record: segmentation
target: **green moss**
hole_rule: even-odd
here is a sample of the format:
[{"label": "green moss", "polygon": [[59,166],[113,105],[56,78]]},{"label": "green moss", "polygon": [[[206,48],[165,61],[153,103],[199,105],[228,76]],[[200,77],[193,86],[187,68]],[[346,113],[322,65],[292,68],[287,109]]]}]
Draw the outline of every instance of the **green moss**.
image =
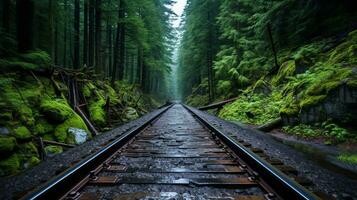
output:
[{"label": "green moss", "polygon": [[357,154],[342,154],[338,156],[337,159],[344,162],[351,164],[357,164]]},{"label": "green moss", "polygon": [[16,139],[13,137],[0,137],[0,153],[4,153],[11,152],[15,149],[16,145]]},{"label": "green moss", "polygon": [[323,138],[330,143],[340,143],[345,141],[349,138],[354,138],[353,134],[349,132],[345,129],[329,121],[326,121],[326,122],[314,124],[314,125],[301,124],[294,126],[285,126],[281,129],[286,133],[304,137],[318,137]]},{"label": "green moss", "polygon": [[57,99],[53,100],[53,99],[46,98],[42,100],[40,108],[41,108],[41,110],[45,115],[48,119],[56,123],[60,123],[64,121],[73,115],[74,112],[65,100],[61,99]]},{"label": "green moss", "polygon": [[281,66],[279,70],[277,75],[273,77],[271,83],[273,84],[271,85],[276,85],[280,83],[285,80],[286,80],[287,77],[292,76],[294,75],[296,67],[295,66],[295,61],[293,60],[289,60],[291,61],[284,62]]},{"label": "green moss", "polygon": [[62,142],[66,142],[67,140],[68,134],[67,132],[70,127],[83,129],[84,130],[88,133],[89,133],[88,129],[86,125],[79,115],[78,115],[75,113],[74,113],[71,118],[68,119],[64,122],[56,127],[54,131],[54,135],[57,141]]},{"label": "green moss", "polygon": [[318,96],[311,96],[307,98],[306,98],[300,102],[300,108],[307,107],[313,105],[315,105],[323,101],[326,97],[326,95],[322,95]]},{"label": "green moss", "polygon": [[91,121],[95,123],[97,125],[101,126],[105,125],[106,121],[105,119],[106,113],[105,115],[104,107],[106,103],[105,99],[100,97],[99,98],[99,99],[95,101],[91,101],[89,104],[89,110]]},{"label": "green moss", "polygon": [[36,70],[38,66],[32,63],[25,62],[18,60],[10,60],[0,59],[0,67],[3,71],[7,71],[22,70]]},{"label": "green moss", "polygon": [[33,142],[29,142],[27,143],[26,143],[19,145],[20,152],[21,152],[25,155],[29,155],[33,156],[34,155],[38,156],[38,151],[36,147]]},{"label": "green moss", "polygon": [[354,78],[347,81],[347,86],[353,88],[357,88],[357,77]]},{"label": "green moss", "polygon": [[86,97],[91,97],[92,91],[96,90],[96,88],[94,84],[90,82],[87,82],[82,88],[83,95]]},{"label": "green moss", "polygon": [[349,65],[356,65],[357,63],[357,36],[356,38],[357,32],[355,31],[354,31],[350,33],[349,34],[345,42],[340,44],[329,53],[329,58],[327,62],[330,64],[337,65],[335,64],[342,65],[346,64]]},{"label": "green moss", "polygon": [[48,154],[58,154],[63,152],[63,148],[59,146],[55,146],[51,145],[50,146],[46,146],[45,148],[45,152]]},{"label": "green moss", "polygon": [[16,154],[14,154],[10,156],[10,157],[0,161],[0,175],[2,176],[11,174],[15,174],[19,172],[21,165],[20,167],[21,157]]},{"label": "green moss", "polygon": [[47,121],[43,120],[39,120],[35,126],[34,129],[34,134],[42,136],[53,131],[54,129],[53,125],[49,124]]},{"label": "green moss", "polygon": [[21,126],[15,129],[14,130],[14,135],[16,139],[23,140],[28,140],[32,138],[31,132],[24,126]]},{"label": "green moss", "polygon": [[106,94],[108,95],[110,102],[111,105],[118,105],[116,104],[120,103],[120,101],[117,93],[109,84],[105,83],[104,85]]},{"label": "green moss", "polygon": [[4,122],[13,120],[13,117],[11,112],[2,112],[4,113],[0,113],[0,121],[4,121]]},{"label": "green moss", "polygon": [[258,94],[252,94],[242,95],[234,102],[228,105],[224,106],[222,110],[221,109],[219,113],[219,117],[227,120],[238,121],[245,123],[251,124],[255,124],[260,125],[266,123],[279,117],[279,110],[282,104],[280,94],[274,93],[270,96],[266,96]]},{"label": "green moss", "polygon": [[37,165],[41,162],[39,158],[35,156],[33,156],[29,159],[28,164],[29,162],[29,167],[32,167]]},{"label": "green moss", "polygon": [[47,134],[43,135],[43,138],[44,140],[55,141],[55,139],[54,135],[50,134]]},{"label": "green moss", "polygon": [[21,55],[21,58],[26,62],[36,64],[36,69],[46,69],[50,67],[52,62],[50,56],[44,51],[35,51],[25,54]]}]

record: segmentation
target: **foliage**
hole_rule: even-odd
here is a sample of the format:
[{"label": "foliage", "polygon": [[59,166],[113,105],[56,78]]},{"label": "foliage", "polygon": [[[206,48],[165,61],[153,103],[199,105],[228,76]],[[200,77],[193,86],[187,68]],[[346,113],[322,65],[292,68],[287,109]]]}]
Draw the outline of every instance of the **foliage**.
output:
[{"label": "foliage", "polygon": [[345,142],[347,139],[357,137],[351,133],[347,130],[335,124],[330,121],[325,121],[325,122],[312,125],[301,124],[294,126],[285,126],[281,129],[285,132],[289,134],[292,134],[303,137],[321,137],[325,138],[326,141],[332,141],[336,143],[338,143]]},{"label": "foliage", "polygon": [[13,137],[0,137],[0,153],[3,153],[12,152],[16,146],[16,139]]},{"label": "foliage", "polygon": [[337,159],[350,164],[357,164],[357,154],[352,154],[344,153],[346,154],[342,154],[337,157]]},{"label": "foliage", "polygon": [[238,100],[224,107],[219,113],[219,117],[229,120],[235,121],[239,121],[244,123],[260,125],[266,123],[279,117],[279,110],[281,106],[282,102],[277,94],[267,97],[261,94],[247,94],[245,95],[241,95]]}]

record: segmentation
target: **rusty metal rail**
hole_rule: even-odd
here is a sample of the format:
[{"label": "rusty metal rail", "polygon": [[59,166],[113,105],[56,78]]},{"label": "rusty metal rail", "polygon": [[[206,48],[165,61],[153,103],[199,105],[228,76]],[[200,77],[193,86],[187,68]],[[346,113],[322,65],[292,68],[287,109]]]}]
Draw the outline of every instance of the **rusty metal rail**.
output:
[{"label": "rusty metal rail", "polygon": [[222,132],[206,120],[198,115],[193,109],[188,106],[184,106],[187,110],[191,112],[197,119],[215,135],[219,138],[239,156],[245,162],[255,171],[259,174],[257,178],[262,179],[266,182],[276,191],[278,191],[280,196],[284,199],[304,199],[308,200],[315,199],[319,199],[319,198],[306,189],[290,178],[266,161],[262,159],[250,150],[241,144],[239,144],[236,140]]},{"label": "rusty metal rail", "polygon": [[[212,188],[218,188],[215,194],[223,194],[218,198],[224,197],[236,199],[264,200],[287,199],[319,199],[317,197],[255,154],[258,150],[250,150],[229,136],[223,133],[197,114],[195,110],[187,106],[177,105],[171,105],[164,108],[157,114],[141,125],[125,133],[96,153],[90,156],[53,179],[35,191],[22,198],[25,199],[57,199],[76,200],[101,199],[95,194],[101,190],[113,190],[104,193],[115,199],[140,199],[144,198],[167,199],[168,195],[173,195],[171,199],[181,199],[182,192],[191,189],[196,196],[202,193],[201,189],[207,187],[210,193]],[[162,191],[168,184],[173,191],[158,193],[149,193],[141,191],[153,187],[152,191]],[[237,195],[235,189],[247,190],[246,195]],[[124,192],[131,192],[128,194],[121,194]],[[234,196],[225,196],[229,194]]]}]

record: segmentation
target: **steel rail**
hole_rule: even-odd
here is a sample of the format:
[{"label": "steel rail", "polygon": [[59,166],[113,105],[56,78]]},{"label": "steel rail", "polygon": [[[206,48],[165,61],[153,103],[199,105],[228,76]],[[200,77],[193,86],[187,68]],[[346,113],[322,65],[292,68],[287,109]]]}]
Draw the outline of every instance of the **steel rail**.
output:
[{"label": "steel rail", "polygon": [[186,109],[204,125],[216,136],[220,139],[236,154],[254,170],[258,173],[260,178],[261,178],[266,182],[284,199],[295,200],[293,199],[304,200],[308,200],[321,199],[313,194],[305,188],[293,180],[276,168],[271,165],[271,164],[264,160],[247,148],[240,144],[234,139],[221,131],[215,127],[209,122],[205,119],[200,116],[190,107],[186,105],[183,105]]},{"label": "steel rail", "polygon": [[125,133],[103,148],[99,151],[89,156],[74,166],[63,172],[42,186],[38,189],[28,194],[20,199],[38,200],[59,199],[66,195],[73,188],[90,174],[90,172],[94,170],[113,154],[139,133],[143,130],[151,123],[158,118],[173,105],[170,105],[162,109],[159,113],[152,117],[144,123]]}]

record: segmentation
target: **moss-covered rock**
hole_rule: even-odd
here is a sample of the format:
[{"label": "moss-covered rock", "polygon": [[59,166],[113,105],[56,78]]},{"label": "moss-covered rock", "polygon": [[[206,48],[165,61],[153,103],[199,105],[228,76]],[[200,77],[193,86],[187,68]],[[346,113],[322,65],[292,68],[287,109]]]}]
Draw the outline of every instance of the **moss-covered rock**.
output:
[{"label": "moss-covered rock", "polygon": [[105,99],[100,97],[98,100],[92,100],[89,104],[89,110],[91,121],[93,121],[96,125],[101,126],[105,125],[106,121],[106,115],[104,109],[104,107],[106,103]]},{"label": "moss-covered rock", "polygon": [[38,158],[39,157],[33,156],[28,160],[29,166],[30,167],[32,167],[37,165],[42,161]]},{"label": "moss-covered rock", "polygon": [[20,157],[16,154],[14,154],[9,157],[5,159],[0,161],[0,176],[3,176],[11,174],[15,174],[19,172],[21,167],[21,161]]},{"label": "moss-covered rock", "polygon": [[13,137],[0,137],[0,153],[6,153],[11,152],[15,149],[16,145],[16,139]]},{"label": "moss-covered rock", "polygon": [[27,143],[26,143],[19,145],[20,152],[22,152],[22,154],[29,156],[38,156],[38,151],[36,147],[33,142],[29,142]]},{"label": "moss-covered rock", "polygon": [[296,69],[295,65],[295,61],[293,60],[289,60],[291,61],[284,62],[281,66],[279,70],[277,75],[272,78],[272,85],[277,85],[281,83],[282,81],[286,80],[287,77],[292,76],[295,74],[295,69]]},{"label": "moss-covered rock", "polygon": [[16,139],[21,140],[30,140],[32,137],[32,135],[30,131],[24,126],[20,126],[20,127],[14,129],[14,135]]},{"label": "moss-covered rock", "polygon": [[42,100],[40,108],[41,108],[41,110],[47,118],[55,123],[60,123],[64,121],[73,115],[74,112],[65,100],[61,99],[57,99],[53,100],[53,99],[46,98]]},{"label": "moss-covered rock", "polygon": [[54,135],[57,141],[61,142],[65,142],[67,141],[68,133],[68,129],[72,127],[75,128],[79,128],[89,132],[87,127],[86,125],[80,116],[75,113],[73,113],[72,117],[68,119],[63,123],[57,126],[54,131]]},{"label": "moss-covered rock", "polygon": [[34,129],[34,134],[37,135],[43,136],[44,135],[53,131],[54,130],[54,126],[51,124],[50,124],[45,120],[39,120],[35,126]]},{"label": "moss-covered rock", "polygon": [[45,149],[46,154],[48,154],[50,156],[57,154],[59,154],[63,152],[63,148],[59,146],[49,145],[51,146],[46,146]]}]

